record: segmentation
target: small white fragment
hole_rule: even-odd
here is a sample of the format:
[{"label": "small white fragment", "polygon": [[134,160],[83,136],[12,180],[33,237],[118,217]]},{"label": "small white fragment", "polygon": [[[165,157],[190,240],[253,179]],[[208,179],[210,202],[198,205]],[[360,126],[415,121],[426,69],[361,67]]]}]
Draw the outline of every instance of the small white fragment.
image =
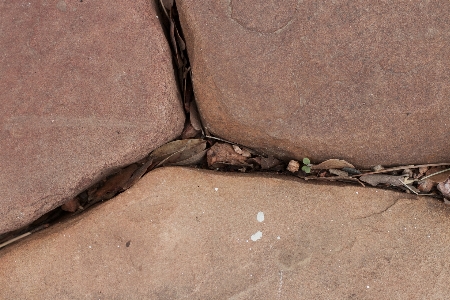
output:
[{"label": "small white fragment", "polygon": [[367,284],[367,289],[369,289],[370,288]]},{"label": "small white fragment", "polygon": [[216,188],[214,188],[215,191],[219,191],[218,190],[217,186]]},{"label": "small white fragment", "polygon": [[263,222],[264,220],[264,213],[262,212],[258,212],[257,217],[257,221],[259,222]]},{"label": "small white fragment", "polygon": [[243,151],[242,150],[239,146],[235,145],[232,145],[233,148],[235,152],[242,155]]},{"label": "small white fragment", "polygon": [[358,194],[358,192],[355,193]]},{"label": "small white fragment", "polygon": [[374,167],[371,169],[374,171],[380,171],[384,169],[384,167],[380,165],[378,165]]},{"label": "small white fragment", "polygon": [[277,236],[278,241],[280,238],[280,236]]},{"label": "small white fragment", "polygon": [[263,232],[259,231],[257,232],[251,236],[251,240],[253,241],[257,241],[257,240],[261,239],[262,235],[262,233]]},{"label": "small white fragment", "polygon": [[251,157],[251,153],[247,150],[246,149],[242,149],[238,146],[236,145],[232,145],[233,148],[236,153],[241,155],[245,157]]}]

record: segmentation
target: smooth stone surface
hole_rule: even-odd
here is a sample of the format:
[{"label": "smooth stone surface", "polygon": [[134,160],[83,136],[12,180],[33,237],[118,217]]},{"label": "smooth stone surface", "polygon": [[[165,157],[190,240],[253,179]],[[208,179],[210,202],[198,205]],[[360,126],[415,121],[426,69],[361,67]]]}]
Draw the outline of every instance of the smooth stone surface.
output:
[{"label": "smooth stone surface", "polygon": [[158,169],[149,173],[133,187],[117,197],[69,221],[52,227],[0,251],[0,299],[38,299],[43,295],[50,299],[391,299],[445,299],[449,294],[450,256],[449,207],[435,200],[371,188],[318,184],[297,180],[293,177],[275,177],[234,173],[230,174],[171,167]]},{"label": "smooth stone surface", "polygon": [[194,89],[199,110],[205,125],[214,135],[278,156],[301,159],[308,156],[315,163],[332,158],[344,159],[360,167],[446,162],[450,161],[450,1],[351,1],[347,0],[333,1],[236,1],[178,0],[177,5],[192,67]]},{"label": "smooth stone surface", "polygon": [[68,200],[116,168],[129,164],[142,158],[155,148],[175,138],[181,133],[184,123],[184,117],[173,73],[171,53],[159,22],[153,2],[141,0],[131,2],[122,0],[116,1],[50,1],[39,0],[35,1],[0,1],[0,233],[10,231],[26,224]]}]

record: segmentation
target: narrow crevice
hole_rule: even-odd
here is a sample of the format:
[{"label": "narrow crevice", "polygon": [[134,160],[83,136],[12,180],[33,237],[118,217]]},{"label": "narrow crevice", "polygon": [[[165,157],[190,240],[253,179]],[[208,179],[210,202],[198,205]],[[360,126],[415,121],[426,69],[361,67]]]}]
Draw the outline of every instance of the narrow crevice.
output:
[{"label": "narrow crevice", "polygon": [[402,199],[396,199],[394,202],[389,205],[384,209],[380,211],[372,213],[369,214],[369,215],[357,218],[355,219],[357,220],[370,218],[377,215],[381,215],[386,212],[399,202]]}]

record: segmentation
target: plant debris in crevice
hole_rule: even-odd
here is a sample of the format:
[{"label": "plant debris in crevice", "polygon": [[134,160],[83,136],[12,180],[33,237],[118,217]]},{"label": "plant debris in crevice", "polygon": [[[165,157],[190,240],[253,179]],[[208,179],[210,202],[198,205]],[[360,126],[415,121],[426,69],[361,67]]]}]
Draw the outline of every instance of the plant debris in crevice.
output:
[{"label": "plant debris in crevice", "polygon": [[269,172],[278,174],[291,175],[307,180],[332,181],[349,182],[364,186],[368,185],[380,188],[388,188],[418,195],[431,196],[442,200],[446,203],[450,201],[450,163],[400,166],[393,168],[385,168],[377,166],[371,170],[358,170],[351,164],[341,159],[330,159],[314,165],[307,158],[300,162],[295,160],[283,161],[272,156],[268,156],[240,145],[210,136],[199,138],[180,139],[167,143],[153,151],[145,159],[121,169],[78,195],[58,208],[46,214],[27,227],[0,236],[0,248],[41,229],[48,227],[52,223],[79,214],[95,204],[108,200],[131,187],[146,173],[156,168],[166,166],[184,166],[228,172],[252,173],[259,172]]},{"label": "plant debris in crevice", "polygon": [[120,169],[111,175],[92,186],[64,204],[44,215],[29,225],[18,230],[0,235],[0,248],[42,229],[52,224],[80,213],[97,204],[112,198],[131,187],[145,174],[156,168],[164,166],[187,166],[220,171],[249,173],[254,172],[269,172],[279,174],[292,175],[305,180],[334,181],[347,182],[364,186],[369,185],[374,187],[394,189],[418,195],[430,196],[440,199],[446,203],[450,203],[450,163],[399,166],[391,168],[377,166],[370,170],[361,170],[356,168],[349,162],[339,159],[331,159],[315,164],[305,157],[302,161],[293,160],[284,161],[277,158],[211,135],[203,126],[196,106],[191,78],[191,72],[185,44],[177,16],[176,6],[173,0],[159,0],[160,8],[166,18],[164,22],[168,25],[168,35],[174,57],[174,61],[181,91],[183,104],[186,115],[186,121],[184,129],[179,139],[168,143],[154,150],[146,157],[140,161]]},{"label": "plant debris in crevice", "polygon": [[174,66],[179,87],[180,87],[183,105],[186,115],[186,120],[185,127],[180,138],[184,139],[201,137],[204,134],[202,125],[196,104],[194,100],[194,95],[192,81],[192,76],[185,42],[182,34],[181,27],[179,22],[178,13],[174,0],[159,0],[158,3],[162,14],[162,23],[165,28],[169,43],[172,50]]}]

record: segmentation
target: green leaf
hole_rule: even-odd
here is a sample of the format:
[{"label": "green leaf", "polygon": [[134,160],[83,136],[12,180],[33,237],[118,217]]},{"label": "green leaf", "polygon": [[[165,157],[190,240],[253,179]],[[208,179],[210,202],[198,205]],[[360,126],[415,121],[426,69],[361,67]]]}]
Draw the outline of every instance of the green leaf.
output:
[{"label": "green leaf", "polygon": [[300,169],[306,173],[310,173],[311,170],[309,166],[304,166]]},{"label": "green leaf", "polygon": [[311,163],[309,159],[307,158],[303,158],[303,162],[302,160],[303,164],[308,165]]}]

